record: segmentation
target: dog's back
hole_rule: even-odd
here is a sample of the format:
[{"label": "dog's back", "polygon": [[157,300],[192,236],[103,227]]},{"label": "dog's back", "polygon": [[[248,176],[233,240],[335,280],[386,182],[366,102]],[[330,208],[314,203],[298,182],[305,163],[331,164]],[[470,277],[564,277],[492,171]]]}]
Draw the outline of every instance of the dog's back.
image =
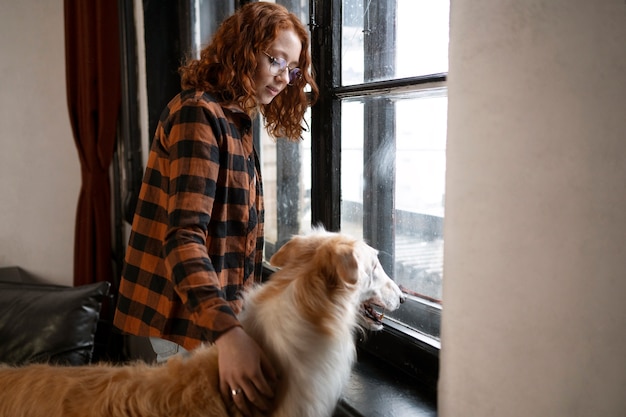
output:
[{"label": "dog's back", "polygon": [[200,347],[188,358],[176,357],[159,367],[139,362],[123,366],[105,364],[85,366],[55,366],[40,364],[21,367],[0,366],[0,417],[163,417],[167,416],[188,417],[216,417],[237,416],[232,409],[228,411],[218,390],[217,351],[213,345]]},{"label": "dog's back", "polygon": [[[382,325],[371,304],[390,310],[397,308],[403,297],[399,289],[383,271],[376,257],[376,251],[363,243],[339,234],[318,230],[308,236],[296,237],[283,246],[271,259],[271,263],[281,268],[268,282],[253,289],[245,295],[245,307],[240,317],[242,325],[264,350],[276,366],[280,379],[276,394],[276,407],[272,417],[319,417],[330,416],[348,379],[355,358],[354,331],[359,326],[379,331]],[[36,365],[19,368],[0,367],[0,417],[170,417],[236,417],[240,415],[232,403],[225,405],[220,394],[216,346],[203,346],[193,351],[189,358],[175,357],[164,366],[133,364],[125,366],[97,365],[82,367],[64,367]]]}]

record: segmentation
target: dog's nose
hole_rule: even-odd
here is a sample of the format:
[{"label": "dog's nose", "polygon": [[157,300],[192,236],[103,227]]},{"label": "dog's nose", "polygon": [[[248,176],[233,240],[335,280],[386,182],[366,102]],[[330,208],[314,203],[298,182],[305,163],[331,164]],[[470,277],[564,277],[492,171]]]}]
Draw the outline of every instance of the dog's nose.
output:
[{"label": "dog's nose", "polygon": [[406,299],[406,296],[403,294],[401,294],[400,297],[400,303],[404,303]]}]

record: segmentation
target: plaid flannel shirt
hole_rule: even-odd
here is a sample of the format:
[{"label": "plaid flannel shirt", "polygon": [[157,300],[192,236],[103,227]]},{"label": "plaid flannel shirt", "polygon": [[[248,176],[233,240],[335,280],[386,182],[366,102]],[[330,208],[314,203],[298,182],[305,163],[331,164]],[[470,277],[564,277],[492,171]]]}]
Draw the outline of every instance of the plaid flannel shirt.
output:
[{"label": "plaid flannel shirt", "polygon": [[229,329],[240,325],[236,317],[241,308],[241,291],[261,278],[264,215],[262,185],[258,160],[253,147],[250,117],[236,106],[222,106],[209,94],[198,91],[183,91],[171,101],[162,114],[151,149],[134,217],[120,285],[114,325],[123,332],[143,336],[159,336],[191,349],[205,341],[212,342]]}]

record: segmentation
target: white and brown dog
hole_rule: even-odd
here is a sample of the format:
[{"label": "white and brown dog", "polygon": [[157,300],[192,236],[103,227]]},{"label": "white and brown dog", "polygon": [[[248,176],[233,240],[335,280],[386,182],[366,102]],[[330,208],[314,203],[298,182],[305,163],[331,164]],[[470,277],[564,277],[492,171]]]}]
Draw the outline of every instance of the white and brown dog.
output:
[{"label": "white and brown dog", "polygon": [[[373,309],[395,310],[404,299],[400,289],[385,273],[377,258],[377,251],[362,241],[337,233],[317,229],[307,235],[293,237],[269,261],[279,269],[268,282],[247,292],[240,320],[245,329],[267,353],[281,377],[277,388],[275,407],[271,415],[275,417],[323,417],[331,415],[348,380],[356,356],[354,334],[357,329],[378,330],[382,329],[381,316]],[[45,365],[32,365],[18,368],[0,367],[0,416],[15,417],[202,417],[240,416],[234,405],[224,403],[220,394],[217,365],[217,348],[203,345],[186,358],[175,357],[163,365],[130,364],[124,366],[98,365],[79,367],[64,367]]]}]

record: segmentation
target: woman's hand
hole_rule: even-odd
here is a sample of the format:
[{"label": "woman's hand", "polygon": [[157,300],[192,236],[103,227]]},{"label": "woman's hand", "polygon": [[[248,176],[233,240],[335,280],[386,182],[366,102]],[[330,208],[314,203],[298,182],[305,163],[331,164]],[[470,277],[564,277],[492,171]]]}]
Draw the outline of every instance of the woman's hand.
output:
[{"label": "woman's hand", "polygon": [[255,341],[240,327],[235,327],[219,337],[217,341],[220,384],[220,390],[224,400],[227,404],[231,399],[240,411],[247,416],[253,416],[253,407],[263,413],[271,410],[274,393],[274,387],[277,379],[275,371],[268,359]]}]

